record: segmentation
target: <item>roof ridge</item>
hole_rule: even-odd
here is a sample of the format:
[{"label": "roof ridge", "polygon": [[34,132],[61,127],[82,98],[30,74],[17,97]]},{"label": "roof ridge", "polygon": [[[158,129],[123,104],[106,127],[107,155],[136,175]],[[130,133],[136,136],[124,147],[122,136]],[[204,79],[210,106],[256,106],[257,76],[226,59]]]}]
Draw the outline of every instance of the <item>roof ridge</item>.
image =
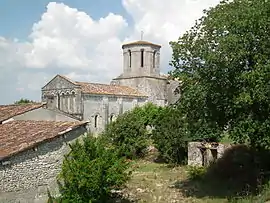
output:
[{"label": "roof ridge", "polygon": [[134,45],[148,45],[157,47],[161,48],[161,45],[153,43],[148,41],[142,40],[137,40],[139,41],[135,41],[123,44],[122,47],[123,49],[125,46]]},{"label": "roof ridge", "polygon": [[29,103],[15,104],[8,104],[0,105],[0,107],[7,106],[21,106],[26,105],[24,106],[29,105],[44,105],[44,103],[40,102],[35,103],[33,102],[34,103],[31,102]]}]

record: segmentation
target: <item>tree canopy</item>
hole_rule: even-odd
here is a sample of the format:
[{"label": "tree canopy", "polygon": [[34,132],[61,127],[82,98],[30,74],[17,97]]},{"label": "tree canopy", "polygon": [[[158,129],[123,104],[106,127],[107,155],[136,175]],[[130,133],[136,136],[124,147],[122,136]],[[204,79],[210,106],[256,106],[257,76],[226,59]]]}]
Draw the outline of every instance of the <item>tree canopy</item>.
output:
[{"label": "tree canopy", "polygon": [[35,103],[34,101],[27,99],[22,98],[19,100],[14,102],[14,104],[22,104]]},{"label": "tree canopy", "polygon": [[204,16],[196,22],[194,26],[176,41],[171,43],[173,51],[173,56],[171,64],[175,69],[170,73],[174,78],[179,78],[182,82],[181,92],[182,96],[177,107],[184,110],[186,118],[193,133],[206,134],[216,137],[226,130],[235,141],[248,143],[253,146],[260,147],[269,148],[270,140],[270,119],[269,115],[270,109],[270,42],[269,34],[270,24],[270,1],[264,0],[235,0],[233,1],[225,0],[215,7],[204,12]]}]

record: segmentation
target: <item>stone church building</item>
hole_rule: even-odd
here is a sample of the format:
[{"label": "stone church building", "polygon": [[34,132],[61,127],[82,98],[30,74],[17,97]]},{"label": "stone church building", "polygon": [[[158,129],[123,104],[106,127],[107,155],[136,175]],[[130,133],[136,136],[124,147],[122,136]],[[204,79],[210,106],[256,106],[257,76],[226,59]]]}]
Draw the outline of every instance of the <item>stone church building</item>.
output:
[{"label": "stone church building", "polygon": [[107,124],[115,119],[119,115],[126,111],[130,110],[136,106],[140,106],[148,102],[163,106],[174,103],[179,97],[179,82],[174,80],[169,80],[167,77],[160,74],[160,52],[161,46],[147,41],[138,41],[122,45],[123,55],[123,70],[121,75],[113,79],[110,84],[100,84],[96,83],[72,81],[64,76],[57,75],[42,88],[42,101],[47,103],[47,109],[56,109],[68,114],[81,120],[88,121],[90,132],[97,133],[101,132]]}]

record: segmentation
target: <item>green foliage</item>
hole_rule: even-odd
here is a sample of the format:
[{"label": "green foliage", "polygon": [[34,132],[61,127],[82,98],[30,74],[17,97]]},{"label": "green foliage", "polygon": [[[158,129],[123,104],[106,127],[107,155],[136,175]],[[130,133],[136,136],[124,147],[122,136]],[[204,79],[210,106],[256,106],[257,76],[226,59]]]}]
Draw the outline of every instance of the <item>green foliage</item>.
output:
[{"label": "green foliage", "polygon": [[119,149],[119,155],[127,157],[132,159],[142,157],[145,155],[147,147],[149,146],[150,138],[149,133],[146,128],[148,126],[152,126],[160,110],[160,108],[154,105],[149,103],[141,107],[135,107],[132,111],[128,111],[121,115],[113,122],[108,125],[103,133],[103,137],[111,144]]},{"label": "green foliage", "polygon": [[22,98],[19,100],[14,102],[14,104],[22,104],[35,103],[34,101]]},{"label": "green foliage", "polygon": [[36,103],[34,101],[27,99],[23,99],[23,98],[19,100],[14,102],[14,104],[23,104]]},{"label": "green foliage", "polygon": [[138,115],[132,112],[125,112],[125,113],[121,115],[113,122],[108,125],[105,130],[102,136],[106,139],[108,140],[108,142],[119,149],[119,154],[120,156],[124,156],[128,158],[135,158],[143,156],[148,145],[147,140],[147,132],[143,122],[142,121]]},{"label": "green foliage", "polygon": [[177,164],[185,162],[187,157],[187,141],[189,141],[184,117],[179,110],[171,107],[167,107],[161,110],[156,120],[152,134],[152,138],[161,156],[166,162],[173,163],[177,163]]},{"label": "green foliage", "polygon": [[188,167],[187,171],[188,175],[188,178],[191,180],[198,180],[203,178],[206,173],[207,170],[206,167],[199,167],[191,166],[193,167]]},{"label": "green foliage", "polygon": [[155,124],[160,113],[162,109],[162,107],[159,107],[155,105],[152,103],[148,103],[144,105],[145,106],[135,108],[133,112],[133,113],[137,114],[137,116],[141,119],[145,126],[149,126],[151,127]]},{"label": "green foliage", "polygon": [[107,147],[101,139],[95,138],[89,136],[84,138],[81,142],[78,141],[71,145],[71,152],[66,157],[63,163],[60,177],[61,201],[66,202],[74,202],[78,203],[93,202],[103,202],[110,197],[112,189],[116,189],[124,185],[128,179],[130,174],[127,170],[129,165],[125,159],[118,157],[118,153],[116,149]]},{"label": "green foliage", "polygon": [[208,133],[210,138],[219,139],[219,136],[225,129],[234,141],[242,143],[248,143],[257,148],[270,148],[270,120],[269,116],[270,106],[270,63],[269,59],[270,53],[270,37],[269,39],[270,15],[269,11],[270,5],[270,1],[260,0],[233,0],[235,1],[224,0],[216,7],[204,12],[205,16],[198,20],[192,28],[175,42],[171,42],[173,53],[173,58],[170,64],[176,68],[171,73],[172,77],[179,78],[182,82],[181,92],[182,96],[178,104],[180,108],[185,110],[189,131],[193,130],[197,134],[201,134],[204,138]]}]

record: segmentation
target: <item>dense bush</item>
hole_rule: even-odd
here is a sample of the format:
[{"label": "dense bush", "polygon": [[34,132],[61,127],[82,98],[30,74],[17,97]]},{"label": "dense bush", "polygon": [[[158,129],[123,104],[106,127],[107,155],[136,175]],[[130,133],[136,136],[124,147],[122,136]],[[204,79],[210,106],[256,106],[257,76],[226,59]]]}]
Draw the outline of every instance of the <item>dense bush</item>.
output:
[{"label": "dense bush", "polygon": [[161,108],[149,103],[141,107],[137,107],[130,111],[128,111],[121,115],[113,122],[108,125],[103,133],[103,137],[111,144],[119,149],[119,155],[127,157],[132,159],[142,157],[145,155],[147,147],[149,146],[150,140],[150,135],[146,127],[148,126],[152,126]]},{"label": "dense bush", "polygon": [[60,178],[61,186],[60,184],[61,198],[61,202],[74,202],[78,203],[93,202],[104,202],[110,198],[111,190],[123,186],[129,178],[129,173],[127,170],[129,165],[124,158],[119,158],[118,155],[117,150],[113,148],[108,148],[101,139],[97,138],[85,137],[82,142],[77,142],[71,145],[71,152],[66,157],[63,163]]},{"label": "dense bush", "polygon": [[146,149],[148,145],[147,135],[147,131],[141,118],[135,113],[134,113],[135,110],[130,112],[126,112],[118,117],[116,120],[107,126],[102,136],[110,143],[114,146],[118,148],[119,156],[124,156],[131,159],[141,157],[145,154]]},{"label": "dense bush", "polygon": [[178,164],[186,162],[187,154],[187,148],[188,134],[186,128],[185,120],[181,113],[178,109],[170,107],[165,107],[167,108],[162,109],[156,120],[152,134],[153,141],[160,153],[160,156],[166,161],[170,163],[176,163]]}]

